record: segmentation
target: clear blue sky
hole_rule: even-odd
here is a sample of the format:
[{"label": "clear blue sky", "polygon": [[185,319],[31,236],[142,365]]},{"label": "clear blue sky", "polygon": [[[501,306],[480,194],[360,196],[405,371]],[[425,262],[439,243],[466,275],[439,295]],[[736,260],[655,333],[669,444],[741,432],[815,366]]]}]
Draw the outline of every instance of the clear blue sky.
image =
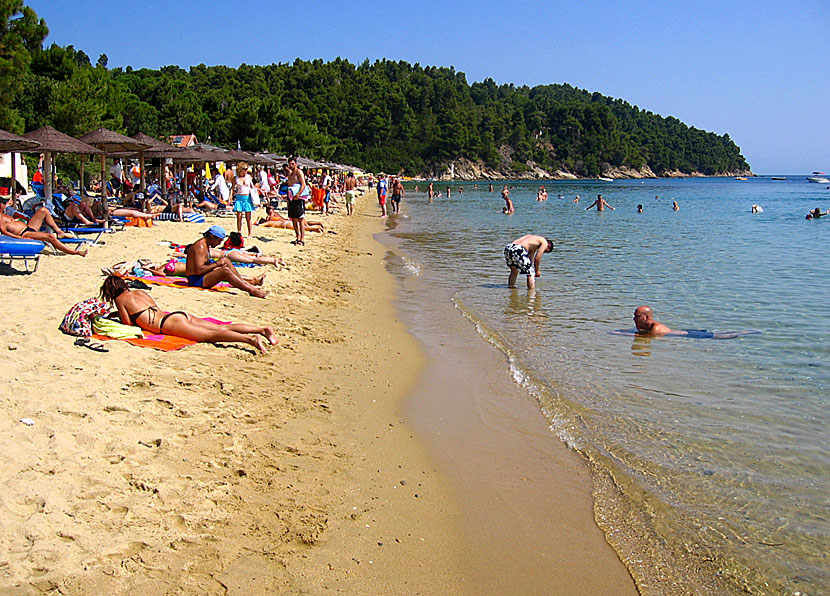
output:
[{"label": "clear blue sky", "polygon": [[72,45],[86,52],[94,63],[100,53],[108,54],[110,67],[124,66],[157,68],[164,65],[266,64],[318,58],[329,60],[339,56],[356,63],[384,58],[428,65],[453,66],[466,74],[469,83],[491,77],[498,83],[537,84],[562,83],[620,98],[664,116],[673,115],[689,125],[733,137],[756,173],[804,173],[814,170],[830,171],[830,0],[756,1],[617,2],[610,0],[515,1],[508,3],[472,0],[400,2],[297,2],[186,0],[26,0],[51,28],[46,44]]}]

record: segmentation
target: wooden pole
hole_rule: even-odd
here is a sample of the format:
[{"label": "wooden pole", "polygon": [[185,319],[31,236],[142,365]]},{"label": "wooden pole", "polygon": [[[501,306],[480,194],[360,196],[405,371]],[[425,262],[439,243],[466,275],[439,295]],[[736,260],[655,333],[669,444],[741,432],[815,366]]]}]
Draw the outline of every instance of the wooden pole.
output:
[{"label": "wooden pole", "polygon": [[145,178],[145,167],[144,152],[139,150],[139,156],[140,178],[140,190],[142,193],[146,193]]},{"label": "wooden pole", "polygon": [[106,181],[106,156],[102,153],[100,157],[101,173],[101,196],[104,220],[105,220],[104,227],[109,227],[109,213]]},{"label": "wooden pole", "polygon": [[15,209],[17,209],[17,197],[16,188],[17,184],[16,177],[16,154],[13,152],[11,152],[11,188],[10,192],[12,204]]},{"label": "wooden pole", "polygon": [[46,198],[48,203],[51,204],[52,194],[52,152],[44,152],[44,162],[43,169],[45,170],[44,181],[44,195]]},{"label": "wooden pole", "polygon": [[81,153],[80,166],[79,194],[83,199],[85,192],[84,194],[85,184],[85,167],[86,155]]}]

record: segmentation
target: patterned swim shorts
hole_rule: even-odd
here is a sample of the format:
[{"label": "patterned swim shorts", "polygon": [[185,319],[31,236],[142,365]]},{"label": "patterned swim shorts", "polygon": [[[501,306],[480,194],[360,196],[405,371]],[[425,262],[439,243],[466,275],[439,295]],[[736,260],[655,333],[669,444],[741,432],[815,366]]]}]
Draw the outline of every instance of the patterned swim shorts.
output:
[{"label": "patterned swim shorts", "polygon": [[515,244],[509,244],[504,249],[504,254],[507,266],[510,268],[517,268],[522,275],[535,275],[534,267],[528,252],[523,246]]}]

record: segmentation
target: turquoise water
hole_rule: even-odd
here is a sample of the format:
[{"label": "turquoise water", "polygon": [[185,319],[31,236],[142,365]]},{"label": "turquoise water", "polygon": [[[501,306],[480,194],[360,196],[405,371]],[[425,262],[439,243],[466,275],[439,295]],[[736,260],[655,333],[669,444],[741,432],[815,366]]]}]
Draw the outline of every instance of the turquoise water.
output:
[{"label": "turquoise water", "polygon": [[[405,257],[409,274],[419,276],[423,303],[434,300],[450,301],[509,362],[512,375],[540,405],[553,433],[589,458],[596,477],[596,518],[646,593],[668,593],[660,582],[686,582],[689,593],[715,582],[728,592],[830,594],[830,308],[830,277],[826,263],[830,218],[807,222],[803,217],[812,207],[830,208],[830,191],[797,175],[785,180],[694,179],[599,182],[546,182],[550,200],[536,202],[538,183],[510,182],[516,214],[503,216],[498,183],[490,194],[485,183],[452,183],[453,195],[431,202],[409,184],[402,216],[390,218],[390,229]],[[525,233],[539,233],[554,240],[555,252],[544,256],[536,290],[508,289],[502,247]],[[612,333],[633,330],[632,311],[640,304],[650,304],[657,319],[675,329],[758,330],[759,334],[724,340],[671,337],[654,339]],[[616,211],[585,212],[599,192]],[[751,204],[762,205],[764,213],[751,214]]]}]

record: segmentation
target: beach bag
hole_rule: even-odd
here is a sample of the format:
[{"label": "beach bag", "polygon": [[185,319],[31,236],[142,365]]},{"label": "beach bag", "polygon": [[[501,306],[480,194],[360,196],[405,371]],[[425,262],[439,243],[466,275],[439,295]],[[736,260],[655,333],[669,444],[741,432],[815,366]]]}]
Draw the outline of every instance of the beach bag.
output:
[{"label": "beach bag", "polygon": [[257,189],[253,185],[250,188],[250,196],[251,202],[254,208],[260,207],[261,201]]},{"label": "beach bag", "polygon": [[89,298],[74,305],[66,314],[58,329],[69,335],[85,337],[89,337],[93,334],[92,321],[93,317],[106,315],[110,310],[109,305],[94,298]]}]

